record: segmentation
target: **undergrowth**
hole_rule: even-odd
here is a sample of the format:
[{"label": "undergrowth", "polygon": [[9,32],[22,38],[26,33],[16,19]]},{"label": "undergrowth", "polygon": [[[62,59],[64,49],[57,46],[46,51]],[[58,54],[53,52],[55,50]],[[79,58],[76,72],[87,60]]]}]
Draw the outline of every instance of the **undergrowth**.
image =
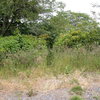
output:
[{"label": "undergrowth", "polygon": [[[52,51],[53,55],[52,64],[51,66],[47,66],[46,62],[47,58],[47,56],[48,52],[46,48],[40,49],[33,49],[25,51],[21,51],[14,53],[8,53],[1,56],[0,65],[0,77],[6,77],[6,78],[10,76],[17,76],[20,71],[31,74],[35,70],[39,70],[36,74],[38,73],[39,77],[41,75],[50,74],[51,76],[51,74],[56,76],[60,74],[68,74],[72,73],[77,69],[82,71],[86,71],[93,72],[93,71],[100,72],[100,47],[96,48],[92,51],[88,51],[83,48],[78,49],[68,48],[60,49],[56,48],[53,50]],[[2,57],[3,56],[5,57]]]}]

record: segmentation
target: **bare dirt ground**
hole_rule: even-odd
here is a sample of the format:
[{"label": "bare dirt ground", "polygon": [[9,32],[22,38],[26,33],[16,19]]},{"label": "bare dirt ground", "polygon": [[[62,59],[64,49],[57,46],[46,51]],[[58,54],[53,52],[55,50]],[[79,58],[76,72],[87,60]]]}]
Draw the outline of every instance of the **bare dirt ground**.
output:
[{"label": "bare dirt ground", "polygon": [[52,77],[47,76],[34,79],[26,78],[25,76],[25,79],[23,78],[5,80],[1,79],[0,82],[0,100],[70,100],[70,99],[74,94],[70,92],[71,88],[75,86],[80,85],[84,90],[84,92],[81,97],[85,100],[100,100],[100,74],[88,73],[82,73],[78,71],[76,71],[76,72],[70,75],[60,75],[56,77],[52,76]]}]

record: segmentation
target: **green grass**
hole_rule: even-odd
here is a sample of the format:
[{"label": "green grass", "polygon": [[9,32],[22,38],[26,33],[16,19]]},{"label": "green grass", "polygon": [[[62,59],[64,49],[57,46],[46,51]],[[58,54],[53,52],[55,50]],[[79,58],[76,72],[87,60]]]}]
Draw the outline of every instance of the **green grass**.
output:
[{"label": "green grass", "polygon": [[84,90],[83,90],[81,86],[76,86],[72,88],[71,91],[72,92],[78,95],[82,95]]},{"label": "green grass", "polygon": [[79,96],[74,96],[69,100],[84,100]]},{"label": "green grass", "polygon": [[44,73],[43,75],[45,74],[52,75],[56,76],[60,74],[68,74],[72,73],[76,70],[78,69],[78,70],[90,72],[100,72],[100,48],[98,47],[92,51],[88,51],[83,48],[77,49],[72,49],[66,48],[61,49],[57,48],[52,51],[53,55],[52,60],[52,64],[51,66],[47,66],[47,62],[46,60],[48,52],[47,52],[46,48],[42,49],[33,49],[26,51],[20,51],[16,53],[9,53],[5,55],[5,58],[1,59],[0,62],[0,75],[1,79],[3,77],[7,78],[12,76],[17,76],[19,72],[24,72],[29,75],[29,74],[33,73],[32,70],[41,70],[39,74],[40,77],[40,73]]}]

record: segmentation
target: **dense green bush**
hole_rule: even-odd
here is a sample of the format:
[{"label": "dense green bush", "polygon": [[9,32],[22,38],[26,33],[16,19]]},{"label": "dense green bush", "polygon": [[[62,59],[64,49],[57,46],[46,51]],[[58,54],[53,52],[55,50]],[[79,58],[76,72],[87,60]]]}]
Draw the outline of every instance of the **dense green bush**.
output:
[{"label": "dense green bush", "polygon": [[37,67],[36,66],[38,57],[40,57],[43,51],[44,49],[45,51],[45,40],[41,38],[34,37],[30,35],[26,36],[28,35],[17,35],[17,36],[1,37],[0,38],[0,68],[4,67],[6,68],[10,68],[10,70],[14,71],[15,74],[15,69],[18,68],[25,68],[33,66]]},{"label": "dense green bush", "polygon": [[14,36],[4,37],[0,37],[0,53],[12,53],[22,50],[27,50],[37,48],[41,48],[45,47],[45,41],[43,39],[31,36],[23,35],[17,35],[19,36]]},{"label": "dense green bush", "polygon": [[57,46],[61,46],[74,47],[78,47],[90,45],[96,43],[100,42],[98,40],[98,34],[97,33],[83,32],[79,30],[77,31],[73,31],[66,34],[61,34],[57,39],[55,45]]}]

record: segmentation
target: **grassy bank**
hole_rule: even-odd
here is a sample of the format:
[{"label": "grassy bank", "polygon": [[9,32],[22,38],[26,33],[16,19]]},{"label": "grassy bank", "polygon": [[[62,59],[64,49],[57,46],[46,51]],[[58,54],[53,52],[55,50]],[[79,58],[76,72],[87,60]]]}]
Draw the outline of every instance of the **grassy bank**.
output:
[{"label": "grassy bank", "polygon": [[60,74],[68,74],[72,73],[76,70],[91,72],[100,72],[100,47],[95,48],[91,51],[87,51],[87,50],[83,48],[77,49],[73,49],[65,48],[61,49],[55,48],[57,49],[52,50],[52,59],[48,59],[51,60],[52,60],[52,65],[48,66],[47,65],[47,60],[48,50],[47,52],[46,48],[42,49],[33,49],[26,51],[20,51],[16,53],[9,53],[4,56],[7,56],[3,58],[0,62],[0,78],[5,78],[16,77],[21,73],[23,73],[27,76],[25,77],[30,77],[32,75],[34,77],[39,77],[47,75],[52,75],[56,76]]}]

